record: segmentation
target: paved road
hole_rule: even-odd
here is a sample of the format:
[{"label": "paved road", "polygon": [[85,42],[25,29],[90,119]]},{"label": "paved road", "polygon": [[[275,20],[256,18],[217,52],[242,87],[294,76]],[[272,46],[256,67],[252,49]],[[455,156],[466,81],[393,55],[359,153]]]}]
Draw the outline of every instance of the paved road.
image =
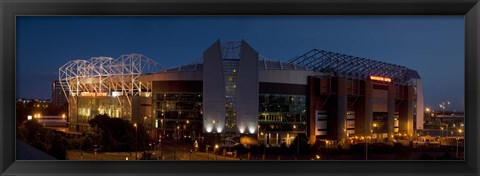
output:
[{"label": "paved road", "polygon": [[[162,144],[161,150],[159,146],[156,150],[150,151],[153,152],[153,157],[162,160],[224,160],[235,160],[239,158],[233,158],[233,157],[217,155],[210,151],[209,153],[203,152],[194,152],[193,148],[186,144],[177,144],[169,143],[167,144]],[[67,150],[68,160],[135,160],[135,152],[100,152],[96,154],[92,152],[83,152],[79,150]],[[143,152],[137,152],[138,158],[141,158]]]}]

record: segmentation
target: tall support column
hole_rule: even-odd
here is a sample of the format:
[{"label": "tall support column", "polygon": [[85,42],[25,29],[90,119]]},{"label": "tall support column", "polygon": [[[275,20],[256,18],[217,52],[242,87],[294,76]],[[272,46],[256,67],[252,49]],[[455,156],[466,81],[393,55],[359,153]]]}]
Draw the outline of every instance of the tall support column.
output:
[{"label": "tall support column", "polygon": [[209,68],[203,70],[203,131],[209,133],[217,132],[220,133],[223,131],[225,124],[226,103],[225,92],[225,82],[221,52],[220,41],[216,41],[213,45],[208,48],[204,53],[204,68]]},{"label": "tall support column", "polygon": [[393,84],[389,84],[388,89],[388,117],[387,124],[388,128],[387,129],[388,137],[388,142],[393,142],[394,129],[395,103],[395,87]]},{"label": "tall support column", "polygon": [[424,104],[423,89],[422,80],[420,79],[416,79],[416,120],[415,118],[416,122],[415,130],[423,130],[424,122]]},{"label": "tall support column", "polygon": [[308,89],[307,102],[309,113],[308,112],[309,122],[308,128],[309,140],[309,144],[315,144],[316,140],[316,130],[317,130],[315,126],[318,119],[315,118],[315,91],[320,91],[319,89],[315,89],[315,81],[316,79],[314,77],[308,76]]},{"label": "tall support column", "polygon": [[413,135],[414,131],[414,112],[412,111],[416,110],[414,108],[414,101],[416,97],[415,97],[414,93],[414,89],[412,86],[408,86],[408,114],[407,118],[408,118],[407,130],[407,134],[409,135]]},{"label": "tall support column", "polygon": [[347,107],[347,79],[345,78],[338,78],[338,98],[337,103],[338,108],[337,121],[337,137],[338,141],[344,140],[346,137],[346,133],[347,125],[346,127]]},{"label": "tall support column", "polygon": [[372,131],[373,111],[373,84],[371,80],[366,80],[365,83],[365,118],[364,122],[365,128],[365,135],[370,136],[372,135]]},{"label": "tall support column", "polygon": [[413,110],[414,98],[413,87],[409,86],[405,86],[404,88],[404,92],[406,96],[402,97],[405,99],[400,106],[399,117],[399,133],[404,134],[405,132],[408,136],[413,134],[413,119],[414,121],[413,114]]},{"label": "tall support column", "polygon": [[365,105],[366,101],[364,96],[361,96],[357,101],[356,105],[355,106],[355,135],[359,136],[359,137],[364,135],[366,130],[365,127],[366,127],[365,122]]},{"label": "tall support column", "polygon": [[258,65],[259,55],[249,44],[242,40],[241,45],[240,54],[239,69],[237,77],[236,99],[237,99],[236,106],[237,128],[240,133],[247,133],[254,134],[258,133],[258,121],[259,99]]}]

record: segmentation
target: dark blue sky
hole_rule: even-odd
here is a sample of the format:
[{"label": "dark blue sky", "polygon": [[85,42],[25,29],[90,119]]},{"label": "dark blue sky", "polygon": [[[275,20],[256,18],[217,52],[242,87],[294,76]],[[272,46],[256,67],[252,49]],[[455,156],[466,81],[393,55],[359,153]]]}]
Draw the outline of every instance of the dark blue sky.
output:
[{"label": "dark blue sky", "polygon": [[262,55],[273,60],[286,60],[305,53],[315,48],[347,54],[402,65],[418,71],[423,80],[424,88],[425,105],[439,109],[437,104],[447,100],[451,102],[449,109],[464,110],[464,16],[289,16],[268,16],[218,17],[214,16],[206,17],[151,17],[17,17],[17,97],[51,99],[51,81],[58,78],[58,68],[72,59],[88,59],[95,56],[106,56],[116,58],[122,54],[139,53],[155,60],[164,67],[171,67],[192,62],[200,58],[206,48],[219,38],[223,41],[244,39]]}]

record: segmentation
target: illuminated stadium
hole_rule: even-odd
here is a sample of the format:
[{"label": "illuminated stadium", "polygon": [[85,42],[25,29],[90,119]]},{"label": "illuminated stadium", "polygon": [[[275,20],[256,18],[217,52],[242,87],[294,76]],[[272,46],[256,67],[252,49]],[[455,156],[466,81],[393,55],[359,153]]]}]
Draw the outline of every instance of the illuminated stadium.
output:
[{"label": "illuminated stadium", "polygon": [[150,106],[139,106],[143,104],[151,104],[152,82],[143,78],[143,74],[148,73],[159,72],[162,67],[152,60],[142,55],[136,54],[123,55],[117,59],[106,57],[94,57],[89,60],[74,60],[67,63],[59,69],[59,81],[69,104],[69,127],[74,131],[85,131],[87,128],[88,120],[92,118],[96,115],[105,113],[113,117],[124,118],[136,121],[137,119],[152,115]]},{"label": "illuminated stadium", "polygon": [[170,138],[180,140],[185,139],[214,141],[237,136],[250,136],[259,143],[269,146],[289,145],[298,134],[305,134],[311,143],[329,141],[333,143],[346,142],[360,142],[369,139],[379,142],[393,141],[398,136],[410,136],[423,129],[423,102],[422,83],[418,73],[403,66],[316,49],[286,61],[273,61],[262,56],[244,41],[226,42],[217,41],[204,51],[202,59],[193,63],[166,69],[151,59],[139,54],[123,55],[116,59],[108,57],[96,57],[89,60],[75,60],[67,63],[59,69],[59,79],[69,104],[68,122],[70,130],[82,132],[88,129],[88,120],[99,114],[107,114],[113,118],[124,118],[136,123],[144,125],[152,138]]}]

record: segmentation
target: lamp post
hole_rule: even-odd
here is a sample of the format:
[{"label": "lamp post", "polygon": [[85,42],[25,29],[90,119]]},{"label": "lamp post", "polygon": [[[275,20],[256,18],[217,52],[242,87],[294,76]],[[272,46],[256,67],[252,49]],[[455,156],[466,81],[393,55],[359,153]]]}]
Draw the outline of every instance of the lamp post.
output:
[{"label": "lamp post", "polygon": [[257,125],[257,139],[260,139],[260,125]]},{"label": "lamp post", "polygon": [[459,137],[456,137],[456,158],[458,158],[458,142],[459,144],[458,140],[459,142]]},{"label": "lamp post", "polygon": [[162,142],[160,138],[159,143],[160,151],[160,155],[162,158],[163,161],[163,157],[162,146]]},{"label": "lamp post", "polygon": [[211,145],[206,145],[206,146],[207,160],[211,160],[209,158],[209,154],[208,149],[210,146]]},{"label": "lamp post", "polygon": [[216,152],[215,154],[217,147],[218,149],[217,140],[217,134],[218,133],[214,132],[214,138],[215,138],[213,151],[215,155],[216,160],[215,158],[216,161],[217,159],[217,157]]},{"label": "lamp post", "polygon": [[189,127],[190,122],[191,121],[187,119],[184,125],[184,132],[185,130],[184,134],[188,134],[188,137],[191,141],[192,131],[190,125]]},{"label": "lamp post", "polygon": [[[374,144],[373,143],[373,130],[374,129],[370,130],[370,143]],[[375,138],[375,140],[376,140],[376,139]]]},{"label": "lamp post", "polygon": [[[459,137],[457,137],[456,140],[456,157],[458,158],[459,157],[458,153],[460,152],[458,152],[459,144]],[[462,132],[462,130],[460,129],[458,131],[460,135]]]},{"label": "lamp post", "polygon": [[98,145],[93,145],[94,147],[94,157],[96,161],[97,159],[97,157]]},{"label": "lamp post", "polygon": [[444,130],[442,126],[441,129],[441,134],[440,138],[441,136],[440,141],[440,146],[442,144],[443,136],[443,130]]},{"label": "lamp post", "polygon": [[164,117],[162,112],[162,120],[161,118],[162,129],[163,133],[162,134],[162,138],[164,136],[166,132],[165,131],[165,115]]},{"label": "lamp post", "polygon": [[137,134],[138,129],[137,131],[138,127],[137,129],[137,123],[134,123],[135,131],[135,159],[138,160],[137,149],[138,151],[137,146],[138,148],[137,141],[138,137]]},{"label": "lamp post", "polygon": [[[216,136],[216,132],[212,129],[214,137],[214,143],[212,147],[212,148],[215,153],[215,147],[217,146],[216,142],[217,142]],[[207,159],[208,161],[209,159],[209,153],[208,149],[210,146],[211,145],[206,145]],[[218,121],[214,120],[212,120],[213,127],[211,128],[215,128],[216,124]]]},{"label": "lamp post", "polygon": [[448,136],[449,126],[450,125],[446,124],[446,128],[447,134],[444,136],[447,137]]},{"label": "lamp post", "polygon": [[366,160],[368,160],[368,139],[367,141],[368,136],[365,137],[366,151]]},{"label": "lamp post", "polygon": [[[295,157],[295,161],[299,156],[299,149],[300,145],[299,141],[300,143],[300,138],[299,133],[296,133],[297,143],[297,156]],[[296,124],[296,120],[298,119],[294,118],[293,126],[291,127],[293,127],[292,131],[297,131],[296,128],[297,128]],[[292,105],[293,104],[294,98],[292,96],[291,100]],[[294,106],[295,110],[296,113],[297,110],[297,106]]]},{"label": "lamp post", "polygon": [[366,131],[366,126],[367,128],[366,124],[368,123],[365,122],[364,134],[365,148],[365,160],[368,160],[368,145],[366,135],[367,134]]},{"label": "lamp post", "polygon": [[[445,110],[446,106],[445,105],[445,101],[443,101],[442,104],[439,104],[440,108],[442,108],[442,114],[445,115]],[[450,101],[447,101],[447,105],[450,105]]]},{"label": "lamp post", "polygon": [[215,160],[218,160],[216,152],[216,149],[217,151],[219,147],[218,144],[215,144],[214,152],[215,156]]},{"label": "lamp post", "polygon": [[[177,116],[177,140],[180,140],[181,137],[180,132],[180,122],[181,124],[180,120],[180,117],[182,113],[181,111],[178,111]],[[183,130],[182,133],[184,133]]]},{"label": "lamp post", "polygon": [[145,125],[147,117],[147,116],[144,116],[143,121],[144,128],[146,125]]},{"label": "lamp post", "polygon": [[[365,143],[365,157],[367,161],[368,159],[368,140],[367,139],[372,136],[366,136],[366,129],[365,131],[364,137]],[[371,130],[371,134],[372,132],[374,130]]]},{"label": "lamp post", "polygon": [[[217,145],[217,134],[214,130],[213,135],[214,133],[214,146]],[[214,120],[213,120],[212,122],[214,125],[213,125],[215,129],[215,125],[218,121]]]}]

